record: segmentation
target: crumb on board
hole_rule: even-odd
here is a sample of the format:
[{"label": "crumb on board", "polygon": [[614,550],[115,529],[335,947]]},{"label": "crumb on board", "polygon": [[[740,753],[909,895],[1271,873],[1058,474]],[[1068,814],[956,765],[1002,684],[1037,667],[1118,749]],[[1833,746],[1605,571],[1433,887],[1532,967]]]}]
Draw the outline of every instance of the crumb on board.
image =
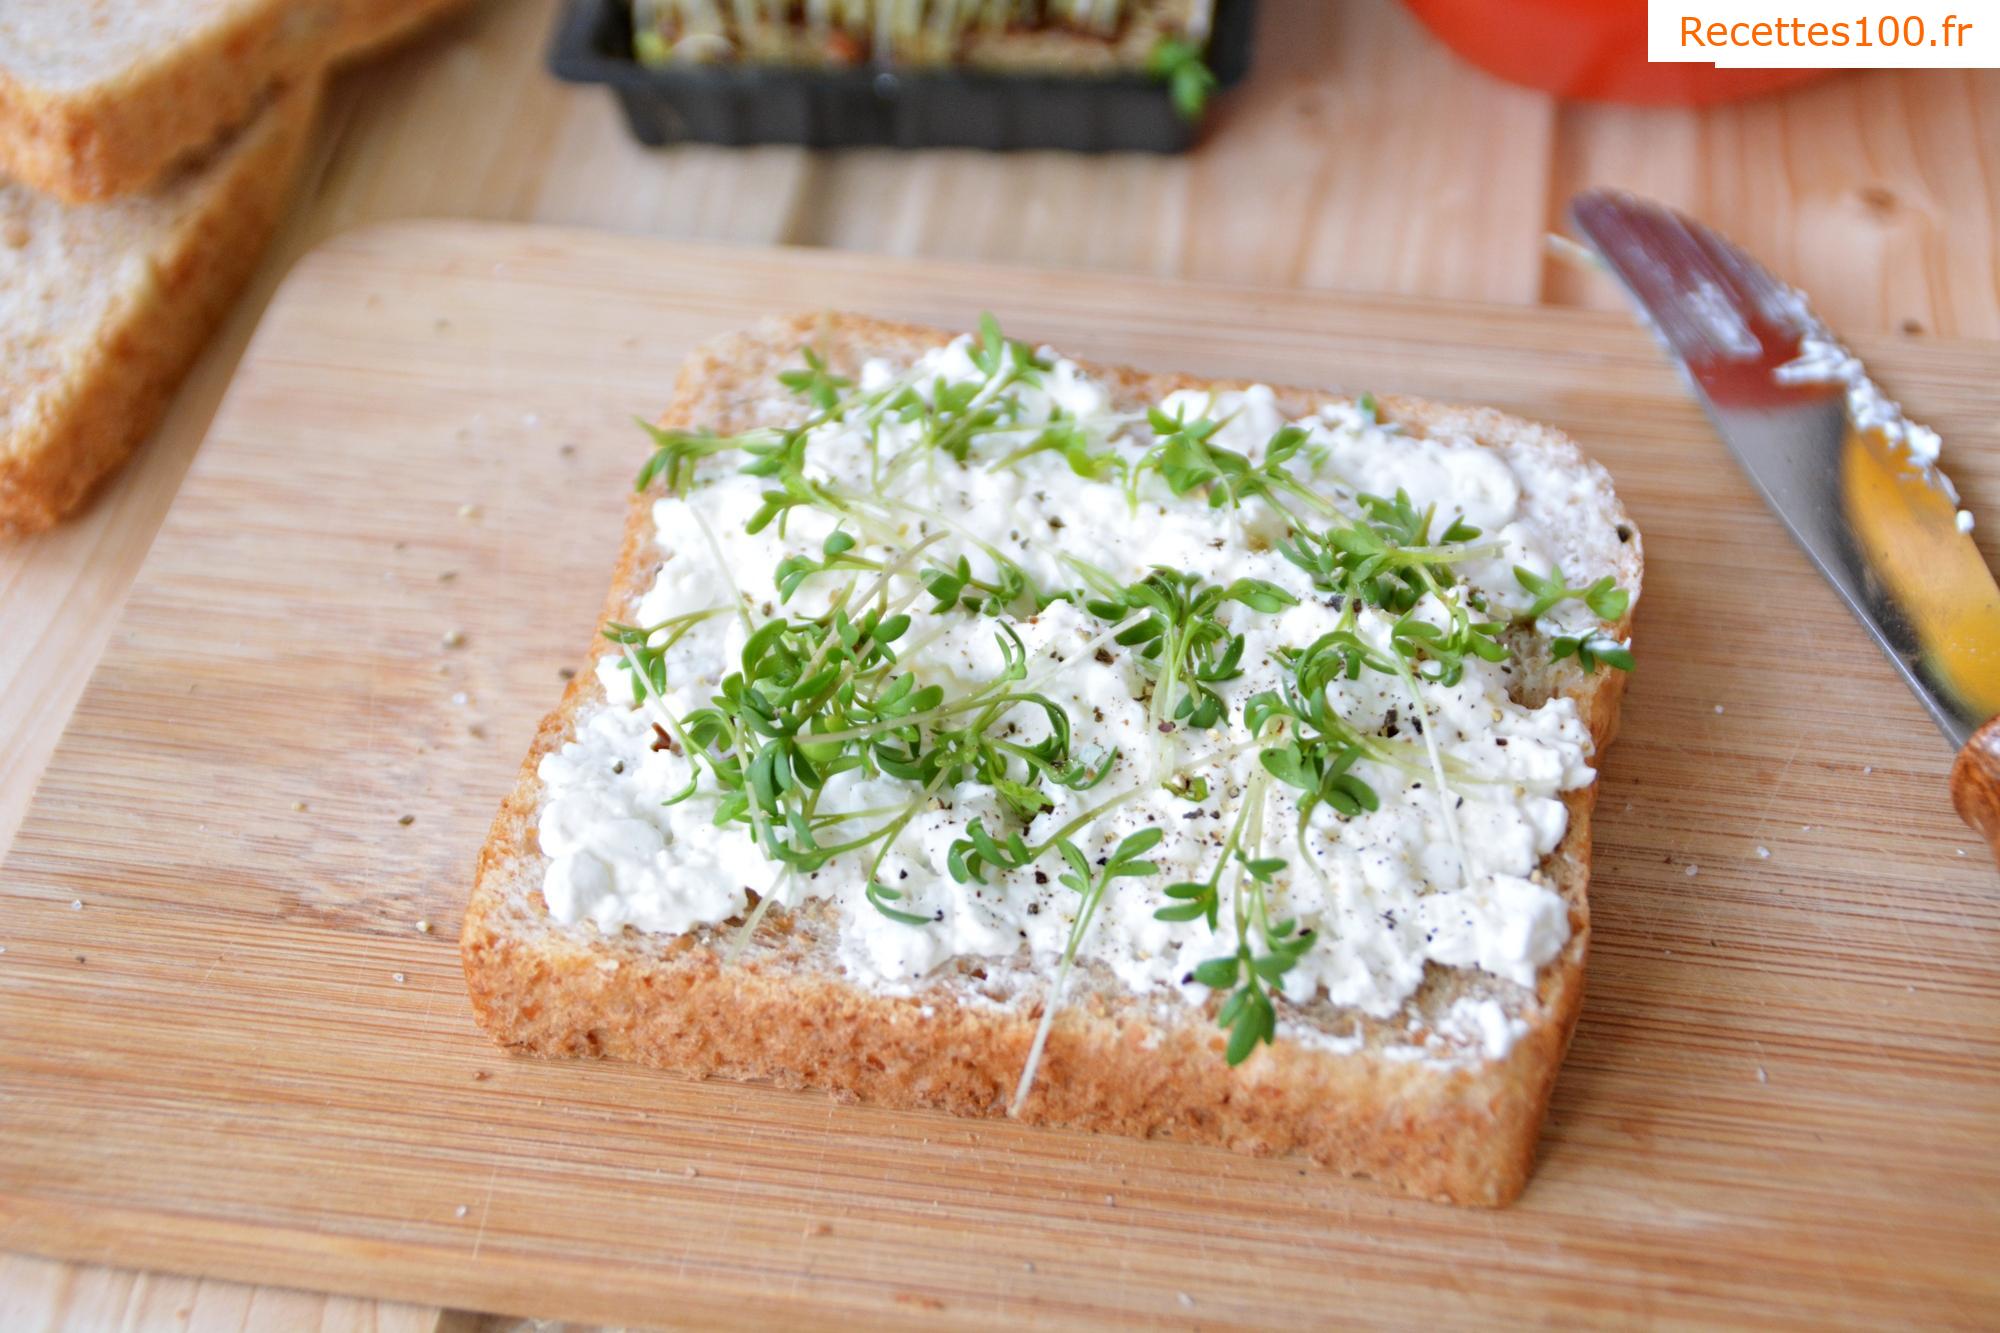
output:
[{"label": "crumb on board", "polygon": [[291,807],[293,812],[300,813],[306,812],[308,808],[307,802],[300,800],[293,800]]},{"label": "crumb on board", "polygon": [[489,1071],[483,1070],[475,1070],[472,1075],[473,1081],[487,1081],[491,1076]]},{"label": "crumb on board", "polygon": [[432,932],[433,928],[432,922],[426,918],[420,918],[416,924],[416,929],[421,933],[428,934]]},{"label": "crumb on board", "polygon": [[453,649],[463,646],[466,641],[466,636],[462,630],[454,628],[445,632],[441,640],[442,646],[448,649]]},{"label": "crumb on board", "polygon": [[469,1213],[469,1205],[461,1204],[455,1208],[455,1216],[459,1218],[465,1218]]},{"label": "crumb on board", "polygon": [[412,814],[404,814],[398,818],[397,823],[401,826],[408,826],[413,824],[416,817]]},{"label": "crumb on board", "polygon": [[402,972],[394,972],[391,979],[397,984],[404,984],[406,980],[406,975]]},{"label": "crumb on board", "polygon": [[1685,869],[1685,874],[1691,878],[1699,875],[1699,866],[1695,864],[1689,864]]},{"label": "crumb on board", "polygon": [[1755,849],[1755,855],[1759,860],[1769,859],[1771,855],[1770,848],[1759,844]]},{"label": "crumb on board", "polygon": [[460,505],[457,512],[460,519],[470,521],[478,519],[482,512],[478,505],[470,503],[465,503]]},{"label": "crumb on board", "polygon": [[1768,1084],[1768,1075],[1764,1067],[1760,1065],[1756,1069],[1756,1076],[1759,1084]]},{"label": "crumb on board", "polygon": [[83,901],[80,898],[71,900],[70,909],[73,911],[82,911],[84,906]]}]

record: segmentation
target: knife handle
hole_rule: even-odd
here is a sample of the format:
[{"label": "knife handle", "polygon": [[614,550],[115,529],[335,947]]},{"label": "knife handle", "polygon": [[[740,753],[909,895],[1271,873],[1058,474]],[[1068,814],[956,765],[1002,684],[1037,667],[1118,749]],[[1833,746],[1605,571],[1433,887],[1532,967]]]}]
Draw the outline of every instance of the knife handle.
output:
[{"label": "knife handle", "polygon": [[2000,864],[2000,716],[1996,716],[1974,733],[1959,753],[1951,772],[1951,790],[1954,807],[1965,822],[1987,838],[1996,860]]}]

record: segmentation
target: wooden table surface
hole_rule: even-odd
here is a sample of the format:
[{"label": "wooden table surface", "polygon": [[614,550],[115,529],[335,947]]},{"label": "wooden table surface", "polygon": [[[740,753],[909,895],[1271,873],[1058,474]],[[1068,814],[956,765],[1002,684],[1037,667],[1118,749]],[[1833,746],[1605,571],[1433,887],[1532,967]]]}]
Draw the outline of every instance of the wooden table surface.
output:
[{"label": "wooden table surface", "polygon": [[[539,67],[556,0],[491,0],[410,48],[338,79],[297,206],[239,311],[187,383],[159,435],[87,513],[51,534],[0,549],[0,851],[5,849],[266,299],[296,257],[333,232],[384,218],[441,215],[559,222],[746,244],[778,242],[1151,273],[1260,285],[1401,293],[1504,303],[1616,304],[1608,285],[1547,260],[1542,242],[1572,191],[1590,185],[1626,185],[1702,214],[1812,293],[1825,318],[1848,333],[1905,331],[2000,339],[2000,71],[1845,74],[1789,95],[1698,113],[1562,105],[1471,72],[1430,41],[1392,0],[1266,0],[1252,80],[1223,101],[1206,146],[1182,159],[687,148],[649,153],[631,143],[607,94],[558,86]],[[0,1328],[482,1330],[510,1325],[471,1314],[0,1255]]]}]

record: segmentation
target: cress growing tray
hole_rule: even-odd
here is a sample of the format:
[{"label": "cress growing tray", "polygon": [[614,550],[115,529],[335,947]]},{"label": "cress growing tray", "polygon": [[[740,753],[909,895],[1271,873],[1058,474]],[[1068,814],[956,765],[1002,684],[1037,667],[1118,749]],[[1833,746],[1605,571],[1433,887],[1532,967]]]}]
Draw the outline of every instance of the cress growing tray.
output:
[{"label": "cress growing tray", "polygon": [[[764,65],[694,65],[649,69],[635,59],[629,0],[569,0],[560,14],[548,61],[552,73],[568,82],[605,84],[619,98],[634,137],[650,146],[697,142],[736,146],[780,142],[813,147],[869,146],[1177,152],[1194,144],[1201,125],[1177,111],[1166,82],[1143,74],[1114,75],[1015,74],[950,68],[913,68],[877,63],[840,68]],[[1206,61],[1220,88],[1239,82],[1249,66],[1255,0],[1216,0]]]}]

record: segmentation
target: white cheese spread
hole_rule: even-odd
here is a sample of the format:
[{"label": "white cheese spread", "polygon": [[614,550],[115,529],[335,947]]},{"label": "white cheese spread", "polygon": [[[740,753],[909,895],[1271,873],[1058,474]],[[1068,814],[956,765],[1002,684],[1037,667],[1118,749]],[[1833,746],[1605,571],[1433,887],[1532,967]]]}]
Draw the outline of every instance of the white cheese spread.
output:
[{"label": "white cheese spread", "polygon": [[[1915,468],[1954,505],[1958,505],[1959,491],[1939,466],[1943,440],[1935,430],[1910,420],[1895,401],[1889,398],[1869,376],[1860,360],[1812,315],[1801,294],[1793,293],[1792,314],[1805,328],[1797,358],[1774,369],[1773,378],[1782,386],[1806,383],[1837,385],[1844,390],[1848,419],[1858,431],[1878,430],[1891,445],[1901,447]],[[1968,509],[1956,508],[1953,518],[1958,532],[1971,533],[1975,517]]]},{"label": "white cheese spread", "polygon": [[[952,958],[1026,959],[1046,977],[1062,954],[1080,900],[1058,882],[1059,856],[962,883],[949,872],[950,849],[972,822],[1037,843],[1114,797],[1128,797],[1069,835],[1093,863],[1136,830],[1159,828],[1155,874],[1112,881],[1080,949],[1134,989],[1205,998],[1194,967],[1237,948],[1236,920],[1160,921],[1167,885],[1207,879],[1251,788],[1262,791],[1261,816],[1240,844],[1287,863],[1270,887],[1272,919],[1295,918],[1314,940],[1280,985],[1291,1002],[1325,1001],[1388,1017],[1417,989],[1428,963],[1483,970],[1528,987],[1569,938],[1566,907],[1536,869],[1566,833],[1564,792],[1592,782],[1590,734],[1567,698],[1529,709],[1509,699],[1510,665],[1469,657],[1456,684],[1421,683],[1421,715],[1398,676],[1367,670],[1332,687],[1333,707],[1360,732],[1382,738],[1391,759],[1364,758],[1354,770],[1379,796],[1379,808],[1345,816],[1321,803],[1300,828],[1298,791],[1264,777],[1242,706],[1284,680],[1284,657],[1337,627],[1341,610],[1274,546],[1287,529],[1267,504],[1214,505],[1147,475],[1132,504],[1122,483],[1085,480],[1054,450],[995,465],[1054,416],[1076,422],[1093,443],[1135,459],[1154,438],[1143,415],[1113,413],[1106,388],[1046,349],[1040,383],[1014,386],[1014,427],[960,461],[935,448],[876,487],[915,427],[891,417],[870,428],[835,420],[808,433],[806,475],[825,485],[888,498],[875,511],[895,532],[855,531],[854,557],[882,563],[929,537],[932,543],[888,583],[913,620],[897,645],[901,669],[956,694],[993,680],[1004,665],[995,618],[955,608],[936,614],[915,566],[967,558],[976,572],[999,550],[1045,589],[1074,585],[1074,557],[1125,583],[1165,565],[1214,581],[1264,579],[1298,600],[1274,614],[1226,601],[1216,615],[1244,639],[1240,677],[1215,685],[1228,710],[1224,726],[1165,734],[1149,716],[1146,666],[1082,605],[1063,599],[1007,617],[1027,654],[1027,682],[1068,713],[1074,754],[1113,758],[1104,780],[1085,791],[1048,785],[1049,807],[1024,823],[974,781],[939,788],[892,841],[875,874],[919,925],[885,915],[864,893],[872,847],[799,874],[766,859],[744,822],[716,823],[720,789],[661,725],[705,707],[737,662],[752,624],[822,614],[844,581],[832,574],[809,578],[783,603],[774,571],[789,556],[818,557],[840,515],[805,505],[751,534],[768,483],[725,456],[701,464],[685,494],[658,500],[652,516],[665,563],[627,620],[643,627],[706,610],[665,652],[665,692],[636,704],[628,659],[608,651],[596,668],[608,698],[581,709],[573,738],[541,762],[545,903],[557,921],[674,934],[742,915],[754,894],[794,906],[808,896],[833,900],[841,923],[838,962],[858,985],[905,994]],[[1404,438],[1356,405],[1330,402],[1305,419],[1314,487],[1345,504],[1359,491],[1436,506],[1434,533],[1460,518],[1484,532],[1458,570],[1497,620],[1530,603],[1513,567],[1549,574],[1553,541],[1529,520],[1523,494],[1571,484],[1528,450],[1505,454],[1464,440]],[[1221,421],[1212,441],[1258,462],[1284,420],[1268,388],[1172,395],[1165,414]],[[867,826],[912,800],[914,783],[856,769],[827,779],[816,809]],[[963,337],[908,366],[866,365],[860,391],[907,383],[921,396],[986,380]],[[1457,1014],[1470,1045],[1500,1057],[1521,1029],[1492,1004]],[[1602,626],[1579,601],[1545,615],[1539,631],[1591,639]],[[1352,625],[1367,643],[1386,648],[1395,616],[1364,607]],[[1022,705],[1002,722],[1026,743],[1048,734],[1045,715]],[[1427,748],[1433,741],[1449,782],[1441,794]],[[1426,600],[1414,614],[1442,626],[1443,606]],[[1562,570],[1580,586],[1611,569]],[[1191,778],[1206,780],[1206,796],[1188,800]]]}]

